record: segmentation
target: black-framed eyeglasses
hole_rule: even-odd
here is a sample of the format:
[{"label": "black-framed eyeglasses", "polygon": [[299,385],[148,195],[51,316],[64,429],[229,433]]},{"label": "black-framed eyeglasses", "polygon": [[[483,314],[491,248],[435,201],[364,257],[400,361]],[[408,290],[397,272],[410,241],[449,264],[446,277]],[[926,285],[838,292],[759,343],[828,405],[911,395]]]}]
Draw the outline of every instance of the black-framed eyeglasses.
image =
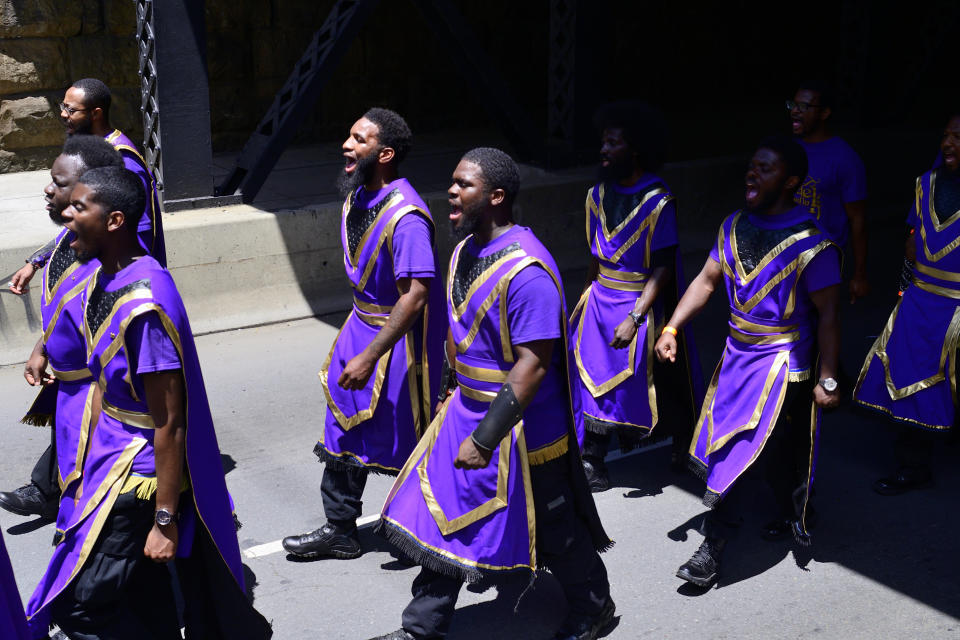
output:
[{"label": "black-framed eyeglasses", "polygon": [[72,107],[63,102],[59,103],[59,104],[61,111],[67,111],[68,115],[72,115],[78,112],[84,112],[90,109],[84,108],[78,108]]},{"label": "black-framed eyeglasses", "polygon": [[811,108],[819,108],[823,105],[809,103],[800,101],[787,100],[785,104],[788,111],[796,109],[801,113],[805,112]]}]

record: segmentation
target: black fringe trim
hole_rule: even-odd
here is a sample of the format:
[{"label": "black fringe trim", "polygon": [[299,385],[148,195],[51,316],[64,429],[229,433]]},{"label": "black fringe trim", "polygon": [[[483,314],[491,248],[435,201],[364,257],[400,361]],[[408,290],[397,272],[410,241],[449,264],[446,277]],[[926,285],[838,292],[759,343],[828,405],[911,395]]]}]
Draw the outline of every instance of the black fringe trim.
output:
[{"label": "black fringe trim", "polygon": [[705,482],[706,482],[709,470],[707,466],[697,459],[692,456],[689,456],[687,461],[688,467],[692,473]]},{"label": "black fringe trim", "polygon": [[54,426],[54,416],[50,414],[26,414],[20,421],[22,424],[39,427]]},{"label": "black fringe trim", "polygon": [[392,476],[397,476],[400,471],[390,470],[376,466],[370,466],[364,465],[358,462],[353,458],[348,456],[337,456],[332,454],[328,451],[318,442],[313,449],[313,453],[318,457],[319,461],[324,463],[330,468],[337,471],[356,471],[360,470],[377,475]]},{"label": "black fringe trim", "polygon": [[619,426],[615,423],[596,419],[592,417],[584,415],[583,418],[585,429],[590,432],[602,435],[616,431]]},{"label": "black fringe trim", "polygon": [[721,498],[720,494],[709,490],[707,490],[703,496],[702,503],[706,506],[712,509],[716,507],[719,503]]},{"label": "black fringe trim", "polygon": [[461,565],[425,548],[414,540],[407,534],[381,518],[374,529],[374,533],[384,538],[417,564],[437,573],[468,583],[479,583],[483,578],[485,573],[476,568]]},{"label": "black fringe trim", "polygon": [[594,545],[595,549],[598,553],[604,553],[608,551],[614,547],[616,543],[612,540],[608,539],[605,543],[598,545]]}]

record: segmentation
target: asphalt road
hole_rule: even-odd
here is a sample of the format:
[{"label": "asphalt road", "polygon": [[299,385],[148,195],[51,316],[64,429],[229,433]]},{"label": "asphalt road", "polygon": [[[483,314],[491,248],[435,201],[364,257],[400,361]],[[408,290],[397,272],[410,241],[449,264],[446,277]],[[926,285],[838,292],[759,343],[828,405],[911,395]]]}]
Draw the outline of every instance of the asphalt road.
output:
[{"label": "asphalt road", "polygon": [[[702,541],[695,529],[702,507],[700,481],[670,472],[668,448],[646,450],[610,463],[614,488],[597,496],[598,509],[617,545],[604,556],[620,621],[610,638],[960,638],[960,563],[956,549],[960,524],[955,487],[960,486],[960,453],[956,444],[947,444],[936,453],[937,482],[931,490],[890,499],[872,493],[870,483],[892,465],[891,433],[877,417],[843,408],[825,417],[817,482],[817,507],[821,516],[811,549],[762,541],[758,530],[773,506],[768,495],[758,495],[754,512],[725,554],[720,586],[705,592],[688,588],[673,574]],[[322,467],[311,452],[324,417],[324,403],[316,373],[335,334],[336,317],[315,319],[204,336],[197,340],[230,487],[243,525],[238,535],[258,609],[273,621],[277,640],[367,638],[396,629],[416,571],[393,560],[389,547],[364,526],[360,536],[367,553],[357,560],[293,561],[277,548],[280,537],[320,527],[323,519],[318,488]],[[544,574],[513,610],[523,585],[462,591],[451,639],[549,638],[564,616],[566,608],[553,577]],[[48,438],[46,431],[17,423],[32,398],[17,366],[0,368],[0,426],[3,436],[0,488],[11,489],[23,483]],[[28,598],[49,557],[52,526],[0,511],[0,519],[24,601]],[[844,365],[855,376],[870,340],[884,323],[891,302],[878,291],[869,302],[845,309]],[[726,332],[723,301],[715,301],[696,326],[706,369],[712,368]],[[373,476],[367,486],[364,514],[374,519],[390,484],[389,478]],[[898,264],[875,273],[875,288],[888,285]]]}]

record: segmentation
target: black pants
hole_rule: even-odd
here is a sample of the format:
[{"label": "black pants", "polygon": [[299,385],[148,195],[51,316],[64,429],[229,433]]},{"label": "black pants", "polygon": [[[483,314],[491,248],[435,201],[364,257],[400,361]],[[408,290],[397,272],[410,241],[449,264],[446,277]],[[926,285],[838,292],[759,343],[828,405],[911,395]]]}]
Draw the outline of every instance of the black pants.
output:
[{"label": "black pants", "polygon": [[51,605],[52,619],[71,640],[128,640],[132,638],[151,640],[179,640],[181,635],[169,568],[163,564],[156,564],[143,555],[144,543],[153,524],[154,502],[137,499],[134,491],[118,497],[105,523],[98,540],[80,572]]},{"label": "black pants", "polygon": [[[609,584],[605,567],[593,545],[586,525],[576,510],[569,475],[568,461],[563,457],[531,468],[531,480],[536,518],[537,553],[539,564],[547,566],[559,582],[565,594],[571,616],[593,617],[599,613],[609,598]],[[422,567],[411,589],[413,598],[402,614],[402,627],[417,638],[446,638],[462,582]]]},{"label": "black pants", "polygon": [[60,493],[56,449],[56,440],[55,427],[50,427],[51,443],[37,461],[31,474],[31,482],[38,487],[42,494],[49,500],[59,498]]},{"label": "black pants", "polygon": [[350,529],[354,527],[357,519],[362,515],[362,496],[369,472],[364,468],[346,469],[339,465],[325,464],[321,485],[321,494],[326,517],[329,522],[343,529]]},{"label": "black pants", "polygon": [[778,510],[777,518],[794,519],[801,515],[805,494],[811,442],[810,415],[811,417],[813,380],[789,384],[779,418],[760,455],[742,476],[737,479],[720,503],[705,515],[700,532],[707,538],[729,539],[734,536],[743,520],[743,516],[751,507],[760,484],[764,482],[772,489]]}]

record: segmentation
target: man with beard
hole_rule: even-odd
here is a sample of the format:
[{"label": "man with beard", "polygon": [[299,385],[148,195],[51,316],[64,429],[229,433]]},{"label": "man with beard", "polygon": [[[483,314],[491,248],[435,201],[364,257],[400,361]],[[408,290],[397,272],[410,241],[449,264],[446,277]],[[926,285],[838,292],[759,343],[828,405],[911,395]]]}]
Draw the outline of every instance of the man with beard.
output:
[{"label": "man with beard", "polygon": [[900,469],[874,483],[874,490],[883,495],[894,495],[931,485],[932,477],[929,461],[937,438],[954,430],[958,419],[956,399],[956,361],[960,335],[960,251],[956,251],[960,230],[956,222],[960,215],[960,116],[959,112],[948,120],[941,143],[941,164],[916,180],[915,201],[908,218],[908,226],[914,230],[908,241],[907,255],[915,261],[912,286],[907,287],[891,314],[884,329],[867,355],[853,396],[856,402],[884,413],[902,425],[895,447]]},{"label": "man with beard", "polygon": [[866,178],[864,166],[858,154],[842,139],[830,133],[829,122],[833,106],[833,92],[826,84],[818,81],[801,83],[793,99],[787,102],[793,134],[806,152],[808,160],[808,174],[797,192],[795,202],[805,207],[832,241],[844,249],[849,241],[853,254],[854,272],[849,284],[850,301],[866,296],[870,289],[867,273]]},{"label": "man with beard", "polygon": [[[448,360],[454,362],[456,390],[439,406],[437,416],[404,466],[385,502],[378,531],[423,567],[412,585],[413,598],[402,614],[402,628],[379,640],[445,638],[462,584],[521,572],[532,581],[537,567],[548,567],[563,589],[570,610],[556,638],[586,640],[597,638],[615,615],[605,567],[597,552],[611,545],[601,525],[580,464],[567,373],[566,322],[560,273],[553,259],[529,229],[513,224],[512,208],[520,183],[517,164],[501,150],[480,147],[465,154],[456,168],[448,194],[455,233],[467,237],[454,248],[448,279]],[[502,629],[496,637],[511,636]]]},{"label": "man with beard", "polygon": [[589,190],[586,201],[587,241],[592,258],[584,291],[570,318],[570,332],[578,374],[571,377],[573,392],[580,396],[584,425],[583,464],[592,492],[604,491],[611,485],[604,460],[612,435],[616,432],[622,451],[630,448],[654,433],[673,436],[673,466],[683,468],[695,415],[703,399],[702,377],[689,330],[679,336],[682,352],[680,367],[654,366],[655,327],[662,327],[684,287],[678,252],[677,223],[674,197],[655,172],[661,165],[665,147],[664,122],[651,107],[638,103],[617,103],[606,106],[598,115],[602,136],[600,182]]},{"label": "man with beard", "polygon": [[[80,264],[69,246],[72,236],[63,228],[53,242],[52,258],[43,267],[43,289],[40,302],[43,333],[28,359],[24,374],[29,385],[43,388],[24,419],[25,424],[51,425],[51,444],[34,466],[30,483],[12,492],[0,492],[0,507],[20,515],[37,515],[50,520],[56,516],[61,488],[75,480],[89,418],[89,406],[93,383],[86,365],[86,349],[80,329],[81,323],[77,297],[86,279],[96,267],[96,263]],[[89,134],[69,137],[51,169],[51,181],[44,189],[46,209],[51,220],[59,226],[63,225],[62,212],[68,205],[74,185],[88,169],[110,166],[122,166],[119,154],[102,138]]]},{"label": "man with beard", "polygon": [[714,289],[725,283],[730,310],[729,337],[707,392],[690,451],[691,462],[708,485],[703,501],[711,510],[705,516],[701,531],[706,538],[692,558],[678,569],[677,576],[699,587],[708,587],[718,578],[720,555],[728,539],[737,531],[760,480],[765,479],[773,490],[780,512],[776,520],[764,526],[764,538],[773,539],[793,534],[799,544],[810,545],[807,507],[813,480],[820,408],[837,406],[840,397],[835,377],[839,348],[837,309],[840,275],[840,251],[793,196],[808,172],[803,148],[787,137],[765,139],[753,156],[746,177],[745,209],[725,218],[705,266],[684,295],[655,347],[661,361],[675,361],[677,351],[675,332],[703,309]]},{"label": "man with beard", "polygon": [[341,235],[347,276],[354,291],[354,305],[319,373],[327,404],[324,429],[314,451],[325,464],[320,490],[327,522],[317,530],[283,539],[283,549],[296,556],[310,558],[325,556],[349,560],[362,554],[355,525],[362,512],[362,495],[369,472],[396,475],[431,419],[431,404],[439,386],[446,321],[441,303],[442,293],[434,246],[434,225],[426,205],[406,179],[398,177],[399,166],[410,148],[411,132],[403,118],[388,109],[372,108],[353,124],[342,150],[347,163],[337,182],[345,201],[342,211]]},{"label": "man with beard", "polygon": [[[110,90],[102,81],[92,78],[85,78],[77,81],[68,88],[60,105],[60,115],[68,137],[78,134],[90,134],[102,137],[120,152],[124,166],[138,175],[142,181],[146,197],[145,211],[139,224],[138,236],[145,251],[157,259],[162,265],[166,267],[166,256],[159,200],[154,179],[144,159],[132,141],[119,130],[112,127],[109,118],[112,96]],[[14,275],[9,286],[12,293],[23,294],[36,271],[43,267],[53,248],[52,242],[31,256],[27,264]]]},{"label": "man with beard", "polygon": [[88,170],[73,189],[70,205],[62,214],[71,240],[68,245],[81,263],[97,259],[100,263],[79,295],[90,377],[99,382],[90,407],[90,427],[78,481],[65,487],[58,516],[53,556],[26,608],[33,637],[43,637],[53,622],[72,640],[135,638],[172,640],[182,638],[167,562],[179,557],[177,572],[182,581],[186,638],[270,638],[270,626],[250,605],[244,592],[243,568],[214,429],[190,326],[171,275],[140,246],[136,227],[145,199],[139,176],[119,166]]}]

